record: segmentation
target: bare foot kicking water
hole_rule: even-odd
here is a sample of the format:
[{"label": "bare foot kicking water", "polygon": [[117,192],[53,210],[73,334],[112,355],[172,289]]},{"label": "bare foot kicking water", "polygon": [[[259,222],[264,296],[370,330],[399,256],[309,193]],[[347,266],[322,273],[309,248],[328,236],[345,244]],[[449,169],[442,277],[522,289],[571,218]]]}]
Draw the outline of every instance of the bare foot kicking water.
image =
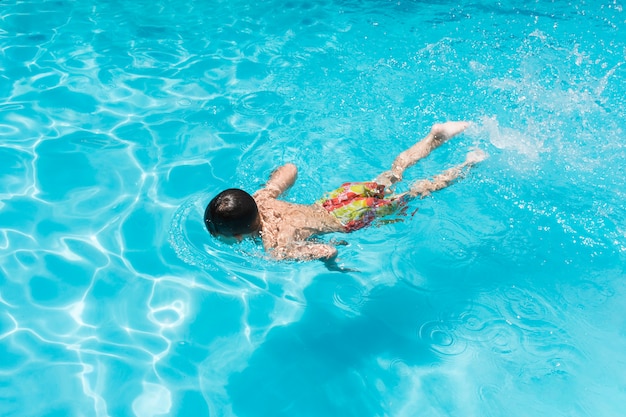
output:
[{"label": "bare foot kicking water", "polygon": [[459,121],[437,124],[433,125],[428,135],[422,140],[416,143],[408,149],[398,155],[392,164],[392,169],[388,172],[381,174],[376,181],[382,183],[387,186],[401,180],[404,170],[414,164],[419,160],[427,156],[433,150],[441,145],[448,140],[464,131],[469,126],[469,122]]},{"label": "bare foot kicking water", "polygon": [[442,142],[447,140],[459,134],[465,130],[469,126],[469,122],[459,121],[453,122],[448,122],[441,124],[437,124],[433,125],[430,133],[432,134],[435,140]]},{"label": "bare foot kicking water", "polygon": [[484,160],[489,156],[481,149],[477,149],[472,151],[471,151],[467,154],[466,159],[464,165],[469,166],[471,166]]}]

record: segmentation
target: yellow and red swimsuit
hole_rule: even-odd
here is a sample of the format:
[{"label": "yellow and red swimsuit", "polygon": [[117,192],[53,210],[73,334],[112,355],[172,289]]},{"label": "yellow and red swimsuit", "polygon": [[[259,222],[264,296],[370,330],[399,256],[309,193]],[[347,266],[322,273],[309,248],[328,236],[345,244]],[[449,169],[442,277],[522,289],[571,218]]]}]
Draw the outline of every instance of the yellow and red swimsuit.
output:
[{"label": "yellow and red swimsuit", "polygon": [[337,218],[344,227],[346,232],[350,232],[360,229],[369,225],[378,217],[386,216],[395,212],[406,205],[407,200],[406,195],[398,196],[385,196],[385,186],[374,182],[347,182],[335,190],[325,195],[318,203]]}]

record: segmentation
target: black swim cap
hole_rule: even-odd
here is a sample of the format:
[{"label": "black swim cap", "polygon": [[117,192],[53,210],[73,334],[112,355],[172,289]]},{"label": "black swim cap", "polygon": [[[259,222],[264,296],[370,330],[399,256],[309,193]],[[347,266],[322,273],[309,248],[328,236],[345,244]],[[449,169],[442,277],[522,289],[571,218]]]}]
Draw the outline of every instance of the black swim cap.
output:
[{"label": "black swim cap", "polygon": [[233,188],[225,190],[218,194],[207,206],[204,215],[204,220],[208,231],[213,235],[231,236],[248,234],[255,231],[258,217],[258,208],[255,201],[251,195],[240,189]]}]

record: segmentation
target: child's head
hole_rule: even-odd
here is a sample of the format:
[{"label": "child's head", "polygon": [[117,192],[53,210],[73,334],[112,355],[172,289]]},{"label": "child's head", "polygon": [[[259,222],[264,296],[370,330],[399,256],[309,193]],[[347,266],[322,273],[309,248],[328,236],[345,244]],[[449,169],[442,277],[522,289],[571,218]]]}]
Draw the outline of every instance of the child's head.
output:
[{"label": "child's head", "polygon": [[239,189],[228,189],[218,194],[208,205],[205,211],[204,218],[205,224],[209,232],[214,236],[219,235],[227,237],[236,237],[249,234],[258,231],[260,227],[258,208],[255,201],[251,195],[244,191]]}]

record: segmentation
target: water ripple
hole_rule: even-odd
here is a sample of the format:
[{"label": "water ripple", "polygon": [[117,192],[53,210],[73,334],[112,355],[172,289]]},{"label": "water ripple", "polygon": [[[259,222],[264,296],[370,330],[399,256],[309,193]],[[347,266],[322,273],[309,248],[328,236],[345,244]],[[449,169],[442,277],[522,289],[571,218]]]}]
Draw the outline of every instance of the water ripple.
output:
[{"label": "water ripple", "polygon": [[459,337],[456,330],[456,323],[454,323],[443,321],[431,321],[423,324],[419,330],[419,337],[427,343],[432,350],[443,355],[450,356],[461,355],[467,348],[467,341],[460,338]]},{"label": "water ripple", "polygon": [[476,302],[460,316],[461,324],[458,337],[474,345],[481,345],[502,356],[491,359],[497,363],[508,357],[513,361],[527,364],[518,372],[525,377],[537,378],[556,373],[565,374],[576,374],[576,366],[584,362],[584,356],[576,347],[571,335],[563,329],[564,319],[558,315],[548,299],[534,291],[517,286],[511,286],[489,294],[492,298],[487,298],[481,303]]},{"label": "water ripple", "polygon": [[347,312],[354,314],[360,314],[361,307],[366,304],[367,298],[364,289],[359,286],[351,285],[345,284],[347,285],[341,285],[337,287],[333,295],[334,305]]}]

